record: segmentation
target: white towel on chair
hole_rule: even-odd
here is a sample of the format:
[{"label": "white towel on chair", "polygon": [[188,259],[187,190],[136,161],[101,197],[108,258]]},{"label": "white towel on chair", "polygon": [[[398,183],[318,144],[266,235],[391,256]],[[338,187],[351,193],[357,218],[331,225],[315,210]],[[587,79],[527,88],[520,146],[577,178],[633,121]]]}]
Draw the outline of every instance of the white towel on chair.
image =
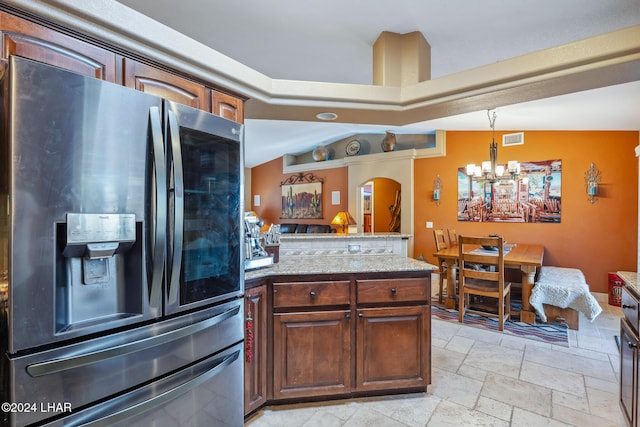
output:
[{"label": "white towel on chair", "polygon": [[592,321],[603,311],[598,302],[589,291],[589,287],[585,280],[583,273],[579,269],[556,267],[550,267],[544,266],[539,279],[533,288],[530,299],[530,303],[540,317],[543,322],[548,321],[544,312],[543,304],[547,304],[563,308],[572,308],[584,314],[590,322]]}]

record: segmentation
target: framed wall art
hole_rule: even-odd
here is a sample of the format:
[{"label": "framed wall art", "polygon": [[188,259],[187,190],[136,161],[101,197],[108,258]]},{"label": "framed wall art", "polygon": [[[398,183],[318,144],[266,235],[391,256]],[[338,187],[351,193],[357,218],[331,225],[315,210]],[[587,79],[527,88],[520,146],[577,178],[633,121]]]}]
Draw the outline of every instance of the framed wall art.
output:
[{"label": "framed wall art", "polygon": [[519,174],[508,179],[503,178],[492,180],[468,175],[464,167],[458,169],[458,221],[481,222],[560,223],[561,219],[562,206],[561,202],[562,162],[558,159],[553,160],[521,162]]},{"label": "framed wall art", "polygon": [[288,178],[281,183],[282,212],[280,218],[285,219],[323,219],[322,201],[323,179],[317,177],[310,173],[299,173]]}]

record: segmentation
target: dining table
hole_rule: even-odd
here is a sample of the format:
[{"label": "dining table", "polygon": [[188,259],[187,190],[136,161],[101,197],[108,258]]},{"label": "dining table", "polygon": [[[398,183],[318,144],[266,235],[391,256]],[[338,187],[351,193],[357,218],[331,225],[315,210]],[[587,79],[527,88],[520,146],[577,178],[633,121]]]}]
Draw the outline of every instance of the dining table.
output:
[{"label": "dining table", "polygon": [[[530,303],[530,298],[532,290],[535,284],[535,276],[537,271],[542,267],[544,255],[544,246],[537,244],[510,243],[508,246],[508,253],[505,249],[504,260],[504,268],[520,269],[521,273],[522,295],[522,305],[520,313],[520,321],[525,323],[534,324],[536,314]],[[446,264],[447,284],[447,295],[444,300],[445,308],[450,309],[456,309],[456,271],[460,256],[458,245],[452,245],[449,247],[436,252],[432,255],[438,260],[438,265]]]}]

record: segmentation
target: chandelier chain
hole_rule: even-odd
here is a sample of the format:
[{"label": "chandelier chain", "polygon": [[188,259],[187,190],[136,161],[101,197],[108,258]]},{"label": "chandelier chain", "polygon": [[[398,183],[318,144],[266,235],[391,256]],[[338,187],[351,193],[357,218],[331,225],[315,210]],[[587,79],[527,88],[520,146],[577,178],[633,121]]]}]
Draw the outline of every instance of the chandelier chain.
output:
[{"label": "chandelier chain", "polygon": [[492,130],[492,139],[494,139],[495,131],[495,123],[497,116],[496,110],[494,109],[488,109],[487,112],[488,120],[489,118],[490,127]]}]

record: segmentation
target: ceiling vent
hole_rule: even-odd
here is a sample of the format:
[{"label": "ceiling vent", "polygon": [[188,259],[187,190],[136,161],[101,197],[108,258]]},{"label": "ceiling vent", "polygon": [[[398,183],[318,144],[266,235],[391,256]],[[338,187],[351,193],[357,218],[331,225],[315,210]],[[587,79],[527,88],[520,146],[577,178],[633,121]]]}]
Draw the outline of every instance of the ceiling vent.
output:
[{"label": "ceiling vent", "polygon": [[520,132],[518,133],[508,134],[504,134],[502,137],[502,145],[505,146],[520,145],[524,144],[524,132]]}]

